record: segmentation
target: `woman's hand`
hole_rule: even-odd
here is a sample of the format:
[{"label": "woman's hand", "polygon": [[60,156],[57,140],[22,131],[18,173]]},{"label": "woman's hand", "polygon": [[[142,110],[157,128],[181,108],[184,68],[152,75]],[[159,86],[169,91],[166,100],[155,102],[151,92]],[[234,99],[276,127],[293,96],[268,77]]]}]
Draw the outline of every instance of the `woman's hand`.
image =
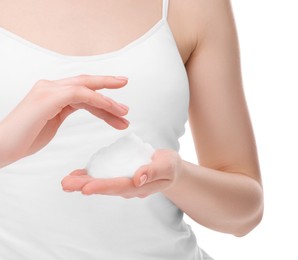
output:
[{"label": "woman's hand", "polygon": [[68,192],[79,191],[86,195],[96,194],[116,196],[120,196],[126,198],[133,198],[135,197],[144,198],[154,193],[166,191],[175,185],[181,173],[182,160],[178,153],[174,150],[160,149],[155,152],[152,157],[152,162],[149,164],[141,166],[136,172],[132,178],[122,177],[107,179],[94,178],[88,175],[86,169],[76,170],[64,178],[61,183],[64,190]]},{"label": "woman's hand", "polygon": [[71,77],[58,80],[39,80],[21,102],[17,106],[0,124],[0,167],[7,165],[21,158],[36,152],[49,143],[66,117],[78,109],[84,109],[101,119],[116,129],[125,129],[128,125],[128,121],[122,117],[127,114],[128,108],[95,91],[103,88],[116,89],[127,85],[127,79],[123,77],[102,76],[88,75],[81,75],[79,76]]}]

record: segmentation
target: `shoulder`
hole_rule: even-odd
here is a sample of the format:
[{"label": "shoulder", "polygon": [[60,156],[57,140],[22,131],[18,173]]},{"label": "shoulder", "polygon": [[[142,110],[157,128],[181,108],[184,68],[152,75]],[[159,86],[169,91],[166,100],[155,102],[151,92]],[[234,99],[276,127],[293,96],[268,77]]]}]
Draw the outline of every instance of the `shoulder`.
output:
[{"label": "shoulder", "polygon": [[202,41],[208,32],[214,27],[219,27],[223,19],[223,16],[232,18],[231,1],[229,0],[169,0],[169,7],[168,20],[178,46],[180,52],[185,62],[187,61],[191,54]]}]

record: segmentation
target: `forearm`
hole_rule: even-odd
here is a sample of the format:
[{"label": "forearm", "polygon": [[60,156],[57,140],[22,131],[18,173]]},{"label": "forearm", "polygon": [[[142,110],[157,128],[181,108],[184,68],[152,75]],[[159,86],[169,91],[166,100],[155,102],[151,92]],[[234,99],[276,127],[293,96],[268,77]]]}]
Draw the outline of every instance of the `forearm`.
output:
[{"label": "forearm", "polygon": [[0,141],[1,145],[0,150],[0,167],[7,165],[21,158],[27,154],[29,149],[35,138],[39,133],[47,121],[43,120],[39,120],[39,115],[34,116],[37,112],[25,110],[19,109],[14,109],[4,120],[0,122]]},{"label": "forearm", "polygon": [[182,161],[181,173],[173,186],[165,191],[164,194],[183,211],[199,224],[220,232],[229,233],[239,236],[245,235],[258,224],[261,218],[263,209],[263,194],[261,185],[256,181],[242,174],[223,172],[199,166],[186,161]]}]

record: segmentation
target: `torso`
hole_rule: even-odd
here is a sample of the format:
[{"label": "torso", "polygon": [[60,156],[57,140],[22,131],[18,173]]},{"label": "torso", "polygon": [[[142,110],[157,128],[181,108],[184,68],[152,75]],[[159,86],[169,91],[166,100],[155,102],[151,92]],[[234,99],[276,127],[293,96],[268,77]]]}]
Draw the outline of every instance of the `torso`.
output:
[{"label": "torso", "polygon": [[[12,32],[31,42],[50,50],[66,55],[92,55],[101,54],[117,50],[128,44],[141,36],[152,27],[161,19],[162,7],[162,0],[146,1],[148,0],[129,0],[121,1],[113,0],[109,1],[95,0],[86,2],[76,1],[57,0],[49,1],[27,0],[28,1],[7,0],[0,2],[0,9],[6,12],[0,11],[0,27]],[[185,1],[177,0],[170,0],[168,21],[175,38],[181,56],[184,63],[186,63],[195,47],[198,43],[198,39],[202,30],[199,19],[198,10],[194,10],[197,5],[194,0],[189,0],[190,4],[185,6]]]},{"label": "torso", "polygon": [[[24,1],[12,0],[2,0],[0,4],[0,25],[4,30],[0,30],[0,84],[1,88],[0,103],[0,121],[21,101],[39,79],[58,79],[80,74],[123,75],[129,78],[128,84],[120,89],[101,89],[100,93],[128,106],[130,110],[126,117],[130,122],[129,130],[157,149],[166,149],[179,150],[179,139],[185,132],[184,126],[188,119],[189,97],[189,83],[185,67],[181,59],[186,62],[196,43],[199,22],[196,15],[190,15],[197,0],[170,0],[168,23],[162,17],[162,0],[90,0],[86,1],[72,0],[28,0]],[[183,221],[183,212],[160,192],[146,198],[127,200],[117,196],[83,196],[79,193],[65,193],[61,187],[61,181],[67,174],[75,169],[82,169],[97,150],[111,144],[123,135],[126,131],[117,131],[103,121],[81,109],[66,119],[53,139],[48,145],[38,152],[0,169],[0,208],[6,209],[0,211],[0,259],[56,259],[124,259],[159,259],[168,260],[193,259],[200,260],[205,259],[197,245],[196,238],[190,227]],[[147,33],[155,25],[159,25],[151,33]]]}]

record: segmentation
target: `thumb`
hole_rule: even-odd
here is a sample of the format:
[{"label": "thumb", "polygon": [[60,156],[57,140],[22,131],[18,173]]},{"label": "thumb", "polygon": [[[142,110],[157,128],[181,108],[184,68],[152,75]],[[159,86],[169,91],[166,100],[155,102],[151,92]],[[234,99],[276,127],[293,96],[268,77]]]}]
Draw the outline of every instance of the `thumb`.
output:
[{"label": "thumb", "polygon": [[132,179],[133,182],[136,187],[138,187],[142,186],[147,182],[149,173],[150,171],[150,164],[146,165],[144,165],[139,168],[135,173]]}]

